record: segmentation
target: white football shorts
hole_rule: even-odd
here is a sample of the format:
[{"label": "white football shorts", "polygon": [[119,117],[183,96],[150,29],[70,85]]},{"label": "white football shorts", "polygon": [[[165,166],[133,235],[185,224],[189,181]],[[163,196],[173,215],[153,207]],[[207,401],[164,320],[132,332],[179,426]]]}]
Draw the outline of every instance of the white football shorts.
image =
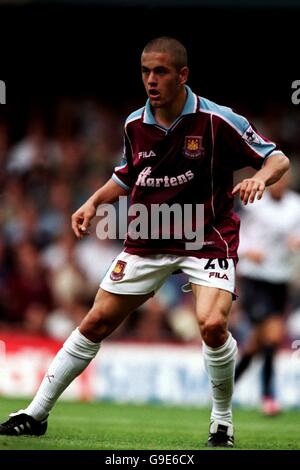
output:
[{"label": "white football shorts", "polygon": [[163,284],[169,275],[179,270],[188,275],[188,282],[200,285],[222,289],[231,292],[235,297],[235,267],[233,259],[214,259],[198,258],[190,256],[180,256],[169,254],[157,254],[149,256],[140,256],[127,253],[123,250],[114,260],[103,279],[100,285],[101,288],[109,292],[117,294],[137,295],[146,294],[151,292],[155,293]]}]

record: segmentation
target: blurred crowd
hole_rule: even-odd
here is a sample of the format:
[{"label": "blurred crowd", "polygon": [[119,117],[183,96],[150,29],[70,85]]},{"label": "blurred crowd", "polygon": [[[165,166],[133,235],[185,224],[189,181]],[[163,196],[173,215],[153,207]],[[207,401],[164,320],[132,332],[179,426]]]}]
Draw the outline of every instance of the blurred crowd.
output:
[{"label": "blurred crowd", "polygon": [[[110,177],[113,167],[120,162],[123,142],[123,125],[126,115],[135,108],[135,104],[118,109],[104,105],[95,99],[79,99],[61,98],[53,106],[52,118],[47,120],[42,110],[32,110],[16,134],[12,119],[0,116],[0,160],[1,168],[0,181],[1,187],[0,230],[0,328],[43,335],[64,340],[89,310],[101,279],[115,257],[122,248],[123,240],[99,240],[96,236],[94,223],[90,236],[79,242],[72,233],[70,223],[71,214],[97,189]],[[183,293],[181,287],[187,280],[180,274],[171,277],[155,297],[134,313],[109,339],[131,339],[145,341],[179,341],[186,342],[198,340],[199,334],[194,316],[192,295]],[[272,105],[257,116],[248,116],[264,134],[279,142],[286,154],[291,158],[294,175],[299,175],[300,155],[298,131],[300,124],[296,111]],[[300,333],[300,282],[295,280],[290,301],[292,330]],[[296,177],[292,183],[295,190],[300,191],[300,179]],[[238,334],[243,331],[242,325],[233,324]],[[240,308],[237,301],[234,306],[234,312]]]}]

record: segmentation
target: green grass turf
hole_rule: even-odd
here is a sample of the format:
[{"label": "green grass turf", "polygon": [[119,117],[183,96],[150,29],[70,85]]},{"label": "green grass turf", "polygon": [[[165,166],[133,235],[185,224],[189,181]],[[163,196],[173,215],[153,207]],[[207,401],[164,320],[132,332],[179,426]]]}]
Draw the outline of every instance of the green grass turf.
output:
[{"label": "green grass turf", "polygon": [[[177,407],[170,407],[158,405],[139,405],[117,404],[99,402],[95,403],[64,402],[59,401],[51,414],[47,434],[41,437],[12,437],[0,436],[0,450],[15,450],[66,450],[72,449],[81,450],[134,450],[145,449],[184,450],[205,449],[209,417],[209,410],[205,409]],[[299,431],[300,427],[300,410],[286,411],[276,417],[265,417],[258,411],[254,410],[236,409],[234,413],[234,421],[236,432],[236,449],[300,449]],[[15,411],[25,406],[27,402],[23,400],[0,398],[0,422],[6,420],[9,412]]]}]

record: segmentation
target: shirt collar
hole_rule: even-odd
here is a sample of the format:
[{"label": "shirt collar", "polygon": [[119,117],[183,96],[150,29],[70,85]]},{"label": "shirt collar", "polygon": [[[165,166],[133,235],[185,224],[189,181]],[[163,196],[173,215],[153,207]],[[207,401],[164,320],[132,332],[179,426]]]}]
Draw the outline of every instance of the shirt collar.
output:
[{"label": "shirt collar", "polygon": [[[179,117],[190,114],[193,114],[197,112],[199,107],[198,104],[198,98],[196,94],[192,92],[191,88],[186,85],[185,86],[187,93],[187,98],[183,109],[182,112]],[[148,99],[145,106],[143,118],[143,123],[155,125],[157,123],[151,109],[150,100]]]}]

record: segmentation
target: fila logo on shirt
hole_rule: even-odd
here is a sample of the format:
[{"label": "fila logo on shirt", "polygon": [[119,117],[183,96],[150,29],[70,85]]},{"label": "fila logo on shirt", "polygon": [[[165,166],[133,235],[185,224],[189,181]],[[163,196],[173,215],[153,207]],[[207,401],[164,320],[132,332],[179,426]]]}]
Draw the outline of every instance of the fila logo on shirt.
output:
[{"label": "fila logo on shirt", "polygon": [[148,151],[150,152],[144,151],[138,152],[138,156],[141,160],[141,158],[146,158],[155,157],[156,155],[154,151],[152,150]]}]

